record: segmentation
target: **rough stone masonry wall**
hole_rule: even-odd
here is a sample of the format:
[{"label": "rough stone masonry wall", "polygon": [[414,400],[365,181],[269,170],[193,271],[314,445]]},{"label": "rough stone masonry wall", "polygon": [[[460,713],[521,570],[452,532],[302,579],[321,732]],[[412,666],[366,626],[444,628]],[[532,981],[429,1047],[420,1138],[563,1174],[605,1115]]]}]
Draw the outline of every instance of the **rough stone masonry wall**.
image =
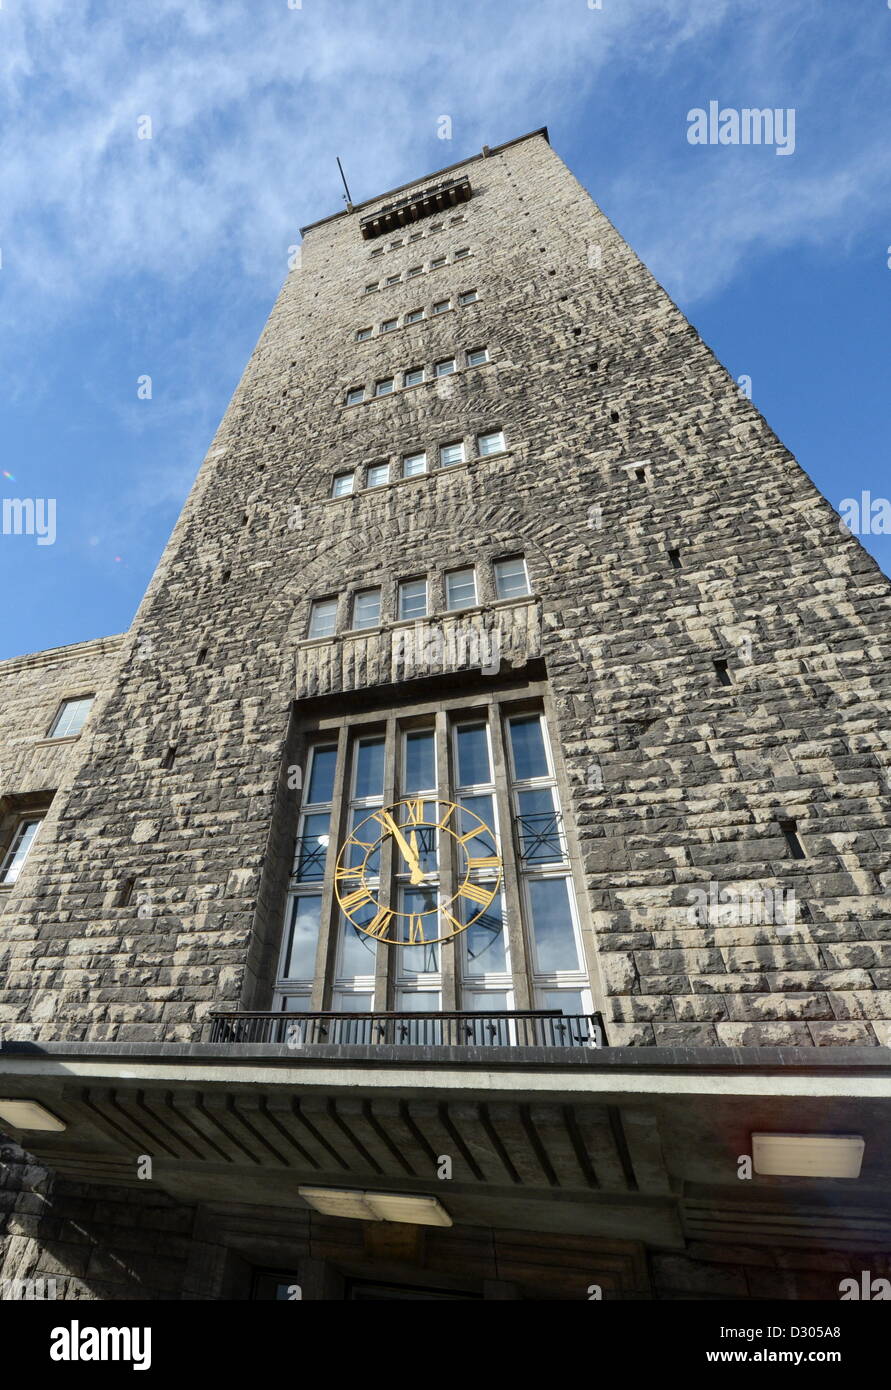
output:
[{"label": "rough stone masonry wall", "polygon": [[[3,983],[3,1002],[0,1006],[0,1037],[13,1019],[18,1022],[17,1036],[30,1036],[29,1029],[41,1016],[41,1009],[32,993],[34,960],[42,951],[34,944],[29,958],[16,951],[14,922],[18,902],[30,894],[39,903],[44,876],[52,859],[57,813],[80,760],[84,757],[97,714],[112,683],[122,638],[115,636],[53,649],[0,662],[0,857],[4,853],[22,815],[29,810],[48,808],[46,818],[14,888],[0,890],[0,979]],[[62,701],[93,694],[95,702],[82,734],[59,739],[47,737]],[[43,1018],[52,1013],[54,1000],[43,1006]]]},{"label": "rough stone masonry wall", "polygon": [[[195,1038],[210,1008],[239,1004],[298,662],[310,689],[312,655],[303,647],[310,599],[381,582],[390,613],[397,578],[478,561],[522,549],[542,611],[541,647],[554,689],[606,998],[611,1043],[891,1043],[891,914],[889,910],[888,583],[678,311],[539,135],[466,164],[474,191],[463,224],[373,261],[352,213],[311,228],[228,410],[127,641],[121,673],[59,813],[53,852],[10,902],[4,927],[14,970],[29,972],[31,992],[0,990],[5,1019],[30,1020],[37,1000],[54,1008],[38,1035],[62,1038]],[[510,455],[331,502],[334,472],[500,426]],[[688,891],[711,883],[793,888],[807,915],[793,925],[691,922]],[[486,344],[492,363],[348,409],[347,388]],[[356,330],[474,287],[480,302],[357,344]],[[364,284],[467,245],[472,256],[367,296]],[[123,877],[134,876],[152,914],[117,905]],[[792,861],[777,816],[795,818],[807,858]],[[718,685],[713,660],[728,659],[732,685]]]}]

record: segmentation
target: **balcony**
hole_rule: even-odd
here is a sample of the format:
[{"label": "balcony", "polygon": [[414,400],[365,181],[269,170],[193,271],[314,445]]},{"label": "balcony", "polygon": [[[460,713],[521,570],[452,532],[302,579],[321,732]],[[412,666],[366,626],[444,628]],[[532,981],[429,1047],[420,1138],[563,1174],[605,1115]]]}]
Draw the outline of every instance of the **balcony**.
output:
[{"label": "balcony", "polygon": [[311,1046],[425,1046],[465,1048],[586,1047],[596,1048],[607,1046],[601,1014],[567,1015],[554,1011],[448,1012],[411,1013],[407,1012],[362,1013],[332,1012],[304,1013],[280,1012],[232,1012],[213,1015],[209,1043],[286,1045],[295,1049]]}]

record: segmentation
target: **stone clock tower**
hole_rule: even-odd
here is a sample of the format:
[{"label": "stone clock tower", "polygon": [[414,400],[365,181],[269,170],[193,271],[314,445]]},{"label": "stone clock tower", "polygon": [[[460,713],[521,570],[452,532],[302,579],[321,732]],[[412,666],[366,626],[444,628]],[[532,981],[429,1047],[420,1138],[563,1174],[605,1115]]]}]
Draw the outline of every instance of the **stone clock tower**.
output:
[{"label": "stone clock tower", "polygon": [[[891,1233],[884,1147],[891,1007],[889,671],[883,648],[890,585],[683,316],[558,158],[542,129],[303,229],[303,244],[206,458],[129,634],[0,664],[4,724],[0,928],[0,1124],[9,1131],[5,1279],[56,1271],[68,1297],[268,1298],[297,1282],[307,1297],[581,1297],[598,1274],[610,1297],[695,1296],[832,1297],[817,1252],[829,1245],[857,1272]],[[777,1275],[777,1221],[807,1225],[811,1241]],[[832,1208],[787,1180],[805,1174],[850,1184]],[[58,1233],[86,1190],[92,1203],[88,1243]],[[155,1257],[157,1223],[176,1234],[176,1257]],[[752,1152],[756,1179],[741,1192],[737,1156]]]}]

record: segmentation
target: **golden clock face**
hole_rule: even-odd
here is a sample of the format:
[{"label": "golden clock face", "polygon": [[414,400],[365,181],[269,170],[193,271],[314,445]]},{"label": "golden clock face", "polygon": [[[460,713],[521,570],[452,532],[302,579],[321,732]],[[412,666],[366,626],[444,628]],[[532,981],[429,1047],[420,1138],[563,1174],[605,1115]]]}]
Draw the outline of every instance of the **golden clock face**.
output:
[{"label": "golden clock face", "polygon": [[[335,892],[342,911],[357,930],[387,944],[418,945],[450,940],[482,917],[499,892],[503,866],[492,829],[474,813],[456,803],[425,798],[409,798],[373,811],[356,826],[341,846],[335,867]],[[382,851],[389,842],[398,888],[394,906],[381,901],[380,878]],[[441,860],[453,843],[457,852],[457,888],[449,897],[442,897],[440,884]]]}]

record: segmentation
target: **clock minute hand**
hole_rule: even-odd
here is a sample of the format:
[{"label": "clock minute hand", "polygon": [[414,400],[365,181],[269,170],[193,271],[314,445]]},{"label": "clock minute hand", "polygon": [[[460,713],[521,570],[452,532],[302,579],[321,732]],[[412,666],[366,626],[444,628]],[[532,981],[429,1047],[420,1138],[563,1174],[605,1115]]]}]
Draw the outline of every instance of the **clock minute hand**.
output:
[{"label": "clock minute hand", "polygon": [[384,813],[384,819],[399,847],[411,871],[411,882],[415,884],[421,882],[424,876],[421,870],[418,853],[406,840],[398,826],[389,813]]}]

